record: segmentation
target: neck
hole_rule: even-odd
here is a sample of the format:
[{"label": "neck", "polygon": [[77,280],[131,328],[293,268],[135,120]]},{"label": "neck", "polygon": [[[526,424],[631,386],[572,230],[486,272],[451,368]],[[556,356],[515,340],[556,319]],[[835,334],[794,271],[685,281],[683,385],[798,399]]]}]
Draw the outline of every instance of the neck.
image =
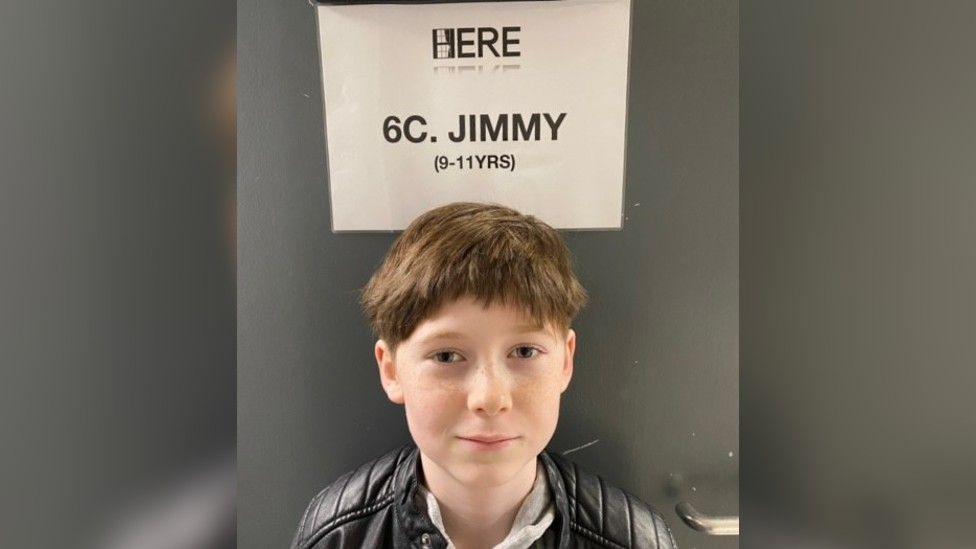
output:
[{"label": "neck", "polygon": [[510,531],[519,508],[532,489],[536,476],[538,459],[529,461],[507,482],[492,486],[470,486],[464,484],[421,453],[421,462],[426,486],[437,500],[447,534],[458,549],[492,547],[503,540]]}]

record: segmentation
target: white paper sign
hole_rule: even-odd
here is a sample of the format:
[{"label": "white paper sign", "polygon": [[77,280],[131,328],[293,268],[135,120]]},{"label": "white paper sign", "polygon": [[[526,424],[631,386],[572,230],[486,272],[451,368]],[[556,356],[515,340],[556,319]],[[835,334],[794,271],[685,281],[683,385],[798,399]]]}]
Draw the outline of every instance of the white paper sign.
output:
[{"label": "white paper sign", "polygon": [[557,0],[426,4],[318,5],[317,13],[325,107],[326,134],[333,231],[401,230],[423,211],[454,201],[497,202],[536,216],[558,229],[620,229],[622,222],[630,0]]}]

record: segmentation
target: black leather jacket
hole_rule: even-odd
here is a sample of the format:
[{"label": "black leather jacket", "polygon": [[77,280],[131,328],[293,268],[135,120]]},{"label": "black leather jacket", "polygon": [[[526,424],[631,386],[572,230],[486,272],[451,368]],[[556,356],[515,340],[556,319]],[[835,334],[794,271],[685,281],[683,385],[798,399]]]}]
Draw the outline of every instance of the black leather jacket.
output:
[{"label": "black leather jacket", "polygon": [[[424,505],[415,498],[419,469],[418,448],[411,443],[367,463],[339,478],[313,498],[304,514],[292,543],[292,549],[357,548],[374,547],[434,549],[446,548],[446,541],[430,518]],[[638,498],[608,483],[598,476],[581,470],[576,465],[559,454],[544,452],[540,455],[556,507],[556,519],[533,547],[548,548],[576,548],[591,547],[672,549],[676,546],[670,530],[661,516]]]}]

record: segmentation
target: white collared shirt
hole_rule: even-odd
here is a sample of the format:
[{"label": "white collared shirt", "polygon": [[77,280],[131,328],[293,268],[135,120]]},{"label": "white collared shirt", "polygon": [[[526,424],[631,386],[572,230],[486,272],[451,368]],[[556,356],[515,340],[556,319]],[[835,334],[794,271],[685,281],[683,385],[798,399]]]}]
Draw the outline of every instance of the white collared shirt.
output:
[{"label": "white collared shirt", "polygon": [[[504,540],[494,546],[493,549],[527,549],[538,539],[543,535],[555,518],[555,509],[550,496],[547,480],[543,465],[537,458],[537,468],[535,482],[529,494],[524,500],[517,513],[512,526]],[[435,496],[420,482],[418,488],[422,497],[426,500],[429,514],[432,521],[447,541],[447,549],[457,549],[446,533],[438,503]]]}]

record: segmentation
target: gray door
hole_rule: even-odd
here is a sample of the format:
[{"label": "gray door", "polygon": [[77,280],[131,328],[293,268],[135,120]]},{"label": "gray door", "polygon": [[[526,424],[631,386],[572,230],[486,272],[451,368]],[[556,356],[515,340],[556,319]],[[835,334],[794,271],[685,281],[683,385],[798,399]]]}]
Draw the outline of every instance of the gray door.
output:
[{"label": "gray door", "polygon": [[[689,529],[675,516],[674,505],[687,500],[705,514],[738,515],[738,2],[635,1],[633,17],[624,230],[565,233],[592,302],[575,324],[579,337],[575,377],[564,399],[560,424],[550,447],[654,505],[668,520],[681,548],[736,548],[737,537],[709,537]],[[331,234],[317,46],[312,7],[300,0],[241,0],[238,5],[238,157],[238,300],[239,544],[245,548],[286,547],[304,507],[316,490],[358,464],[410,439],[401,408],[389,403],[381,390],[372,356],[373,340],[357,306],[357,291],[375,269],[395,234]]]}]

